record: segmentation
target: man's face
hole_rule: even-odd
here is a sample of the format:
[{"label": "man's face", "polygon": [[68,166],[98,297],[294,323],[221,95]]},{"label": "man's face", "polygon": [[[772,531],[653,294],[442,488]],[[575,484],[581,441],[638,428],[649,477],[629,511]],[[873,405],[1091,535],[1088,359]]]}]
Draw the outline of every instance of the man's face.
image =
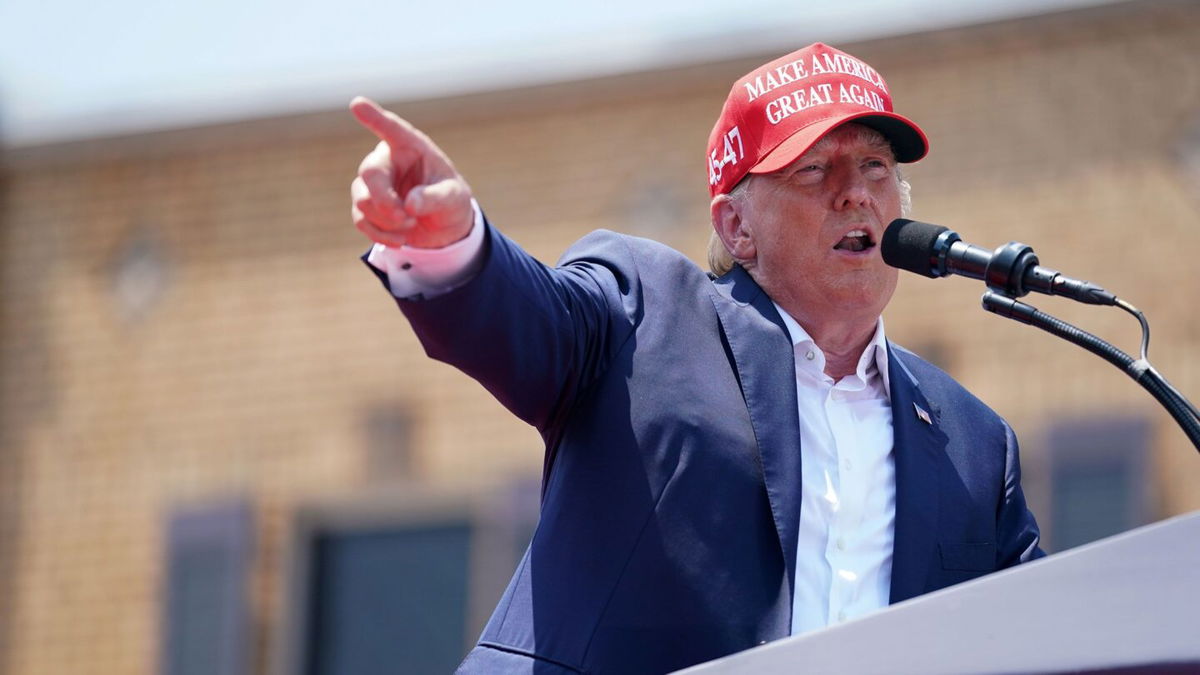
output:
[{"label": "man's face", "polygon": [[834,129],[797,160],[778,171],[754,176],[743,197],[742,219],[754,244],[755,259],[748,267],[752,276],[776,302],[803,323],[850,319],[872,320],[880,314],[896,288],[898,270],[883,263],[879,246],[885,226],[901,215],[901,198],[892,150],[880,134],[861,125],[847,124]]}]

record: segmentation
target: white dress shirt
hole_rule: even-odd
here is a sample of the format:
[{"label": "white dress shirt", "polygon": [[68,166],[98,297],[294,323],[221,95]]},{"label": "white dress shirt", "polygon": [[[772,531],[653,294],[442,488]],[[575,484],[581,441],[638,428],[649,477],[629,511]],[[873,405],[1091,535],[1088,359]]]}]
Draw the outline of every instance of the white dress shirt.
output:
[{"label": "white dress shirt", "polygon": [[785,311],[776,305],[793,342],[801,445],[801,505],[791,630],[794,635],[840,623],[887,606],[890,592],[895,512],[895,474],[892,419],[888,383],[888,360],[882,319],[878,319],[874,336],[859,359],[855,373],[835,382],[824,373],[825,356],[805,330]]},{"label": "white dress shirt", "polygon": [[391,247],[376,243],[368,253],[367,262],[387,275],[390,292],[397,298],[408,298],[417,296],[432,297],[447,292],[469,280],[477,270],[483,242],[484,228],[482,212],[473,198],[474,225],[466,238],[445,247],[436,249],[425,249],[407,246]]},{"label": "white dress shirt", "polygon": [[[794,346],[801,445],[802,496],[791,632],[797,634],[836,624],[886,606],[889,599],[895,511],[895,475],[886,350],[882,318],[854,373],[835,383],[824,372],[825,356],[804,329],[777,304]],[[366,260],[387,275],[392,294],[397,297],[436,296],[466,282],[476,271],[483,242],[484,224],[479,206],[473,202],[475,223],[467,238],[441,249],[395,248],[375,244]]]}]

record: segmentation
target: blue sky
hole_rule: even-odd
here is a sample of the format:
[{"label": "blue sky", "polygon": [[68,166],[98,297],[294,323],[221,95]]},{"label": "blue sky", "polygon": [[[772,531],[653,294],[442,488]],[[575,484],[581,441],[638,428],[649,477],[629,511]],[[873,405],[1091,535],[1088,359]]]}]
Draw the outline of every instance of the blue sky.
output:
[{"label": "blue sky", "polygon": [[739,0],[734,3],[699,3],[694,0],[608,0],[602,3],[538,0],[434,2],[367,0],[343,4],[324,0],[207,0],[203,3],[141,0],[0,0],[0,143],[18,146],[267,115],[336,108],[358,92],[386,99],[412,98],[581,77],[767,51],[784,51],[818,40],[836,43],[1106,2],[1099,0],[839,0],[822,4],[813,1]]}]

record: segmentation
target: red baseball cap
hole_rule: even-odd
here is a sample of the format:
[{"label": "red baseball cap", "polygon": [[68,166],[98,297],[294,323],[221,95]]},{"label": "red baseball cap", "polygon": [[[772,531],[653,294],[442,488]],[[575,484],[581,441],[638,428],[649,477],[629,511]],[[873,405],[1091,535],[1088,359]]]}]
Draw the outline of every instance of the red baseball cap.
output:
[{"label": "red baseball cap", "polygon": [[893,112],[892,100],[886,82],[876,70],[857,58],[821,43],[815,43],[759,67],[741,78],[733,86],[709,138],[707,160],[711,196],[727,193],[749,173],[768,173],[782,168],[804,153],[827,132],[844,123],[853,121],[877,130],[889,140],[899,162],[916,162],[929,151],[926,136],[915,123]]}]

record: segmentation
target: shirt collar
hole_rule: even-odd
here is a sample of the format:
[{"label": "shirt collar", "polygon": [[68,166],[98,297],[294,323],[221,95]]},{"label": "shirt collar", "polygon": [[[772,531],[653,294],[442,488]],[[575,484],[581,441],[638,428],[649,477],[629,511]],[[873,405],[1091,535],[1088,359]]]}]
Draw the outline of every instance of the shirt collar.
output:
[{"label": "shirt collar", "polygon": [[[890,401],[890,383],[888,367],[888,355],[883,320],[878,317],[875,330],[872,338],[865,348],[856,367],[856,373],[861,380],[866,382],[869,368],[873,363],[881,377],[884,393]],[[786,311],[772,300],[784,323],[794,348],[804,344],[811,345],[823,364],[824,356],[819,347],[803,327]]]}]

